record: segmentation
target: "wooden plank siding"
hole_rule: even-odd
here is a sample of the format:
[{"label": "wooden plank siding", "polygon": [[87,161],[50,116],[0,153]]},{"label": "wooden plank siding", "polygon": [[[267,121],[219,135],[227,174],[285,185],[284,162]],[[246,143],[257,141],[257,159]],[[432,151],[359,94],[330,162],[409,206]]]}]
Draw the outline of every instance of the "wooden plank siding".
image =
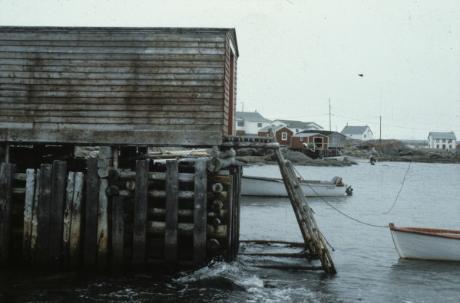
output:
[{"label": "wooden plank siding", "polygon": [[[0,27],[0,141],[8,142],[110,144],[122,144],[204,146],[220,144],[224,135],[228,135],[230,84],[230,65],[231,51],[234,56],[234,75],[236,80],[236,61],[238,54],[235,31],[231,29],[187,28],[124,28]],[[232,88],[236,97],[236,83]],[[231,102],[235,105],[235,96]]]}]

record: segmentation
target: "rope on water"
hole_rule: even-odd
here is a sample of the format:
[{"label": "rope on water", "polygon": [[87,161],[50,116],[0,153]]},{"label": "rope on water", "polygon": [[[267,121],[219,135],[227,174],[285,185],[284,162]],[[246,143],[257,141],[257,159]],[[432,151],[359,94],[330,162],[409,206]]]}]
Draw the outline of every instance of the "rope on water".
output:
[{"label": "rope on water", "polygon": [[[340,214],[347,218],[360,224],[362,224],[370,227],[383,228],[388,228],[388,226],[386,225],[379,225],[366,222],[356,218],[342,211],[336,207],[328,201],[323,197],[321,197],[318,193],[310,184],[306,183],[305,183],[316,195],[319,198],[324,202],[331,208]],[[303,179],[297,170],[294,168],[299,178],[303,180]]]},{"label": "rope on water", "polygon": [[412,161],[412,159],[411,159],[403,177],[401,184],[401,185],[397,194],[394,201],[393,202],[390,208],[386,211],[381,214],[389,214],[393,209],[398,201],[401,192],[402,192],[407,176],[409,171],[411,167]]}]

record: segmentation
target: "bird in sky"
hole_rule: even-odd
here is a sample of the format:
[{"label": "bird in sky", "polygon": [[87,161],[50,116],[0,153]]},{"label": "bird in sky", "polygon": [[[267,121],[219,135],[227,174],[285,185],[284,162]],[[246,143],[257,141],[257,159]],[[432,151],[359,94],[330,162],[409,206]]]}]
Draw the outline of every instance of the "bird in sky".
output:
[{"label": "bird in sky", "polygon": [[359,77],[363,77],[365,75],[361,73],[362,74],[358,74]]}]

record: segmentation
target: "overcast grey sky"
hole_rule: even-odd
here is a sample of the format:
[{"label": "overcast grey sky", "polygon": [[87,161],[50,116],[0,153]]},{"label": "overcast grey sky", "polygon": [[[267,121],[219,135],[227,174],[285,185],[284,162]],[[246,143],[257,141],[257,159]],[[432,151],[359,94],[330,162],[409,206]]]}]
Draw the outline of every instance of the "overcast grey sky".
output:
[{"label": "overcast grey sky", "polygon": [[453,131],[460,137],[460,0],[421,0],[417,1],[391,0],[334,1],[280,0],[239,0],[229,1],[209,0],[151,1],[98,0],[42,0],[38,1],[16,0],[0,0],[0,25],[81,26],[236,27],[240,55],[238,66],[238,109],[257,110],[267,117],[314,121],[328,128],[328,98],[332,105],[332,128],[340,131],[347,122],[351,125],[369,125],[378,137],[379,114],[383,117],[383,138],[424,139],[430,130]]}]

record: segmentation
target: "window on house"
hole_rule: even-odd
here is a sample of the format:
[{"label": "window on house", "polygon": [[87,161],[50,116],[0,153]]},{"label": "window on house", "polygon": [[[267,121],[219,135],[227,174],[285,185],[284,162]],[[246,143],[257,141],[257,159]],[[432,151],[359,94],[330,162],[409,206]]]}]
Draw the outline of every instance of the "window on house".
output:
[{"label": "window on house", "polygon": [[257,127],[260,127],[258,128],[262,127],[262,123],[260,121],[258,124],[257,122]]},{"label": "window on house", "polygon": [[452,139],[450,139],[449,138],[448,143],[452,143]]},{"label": "window on house", "polygon": [[244,125],[244,120],[238,120],[237,122],[237,126],[243,127]]},{"label": "window on house", "polygon": [[282,132],[282,136],[281,139],[283,140],[287,140],[288,136],[287,132]]},{"label": "window on house", "polygon": [[439,149],[440,147],[438,143],[436,146],[436,149]]},{"label": "window on house", "polygon": [[446,141],[446,139],[442,139],[442,142],[445,143]]}]

